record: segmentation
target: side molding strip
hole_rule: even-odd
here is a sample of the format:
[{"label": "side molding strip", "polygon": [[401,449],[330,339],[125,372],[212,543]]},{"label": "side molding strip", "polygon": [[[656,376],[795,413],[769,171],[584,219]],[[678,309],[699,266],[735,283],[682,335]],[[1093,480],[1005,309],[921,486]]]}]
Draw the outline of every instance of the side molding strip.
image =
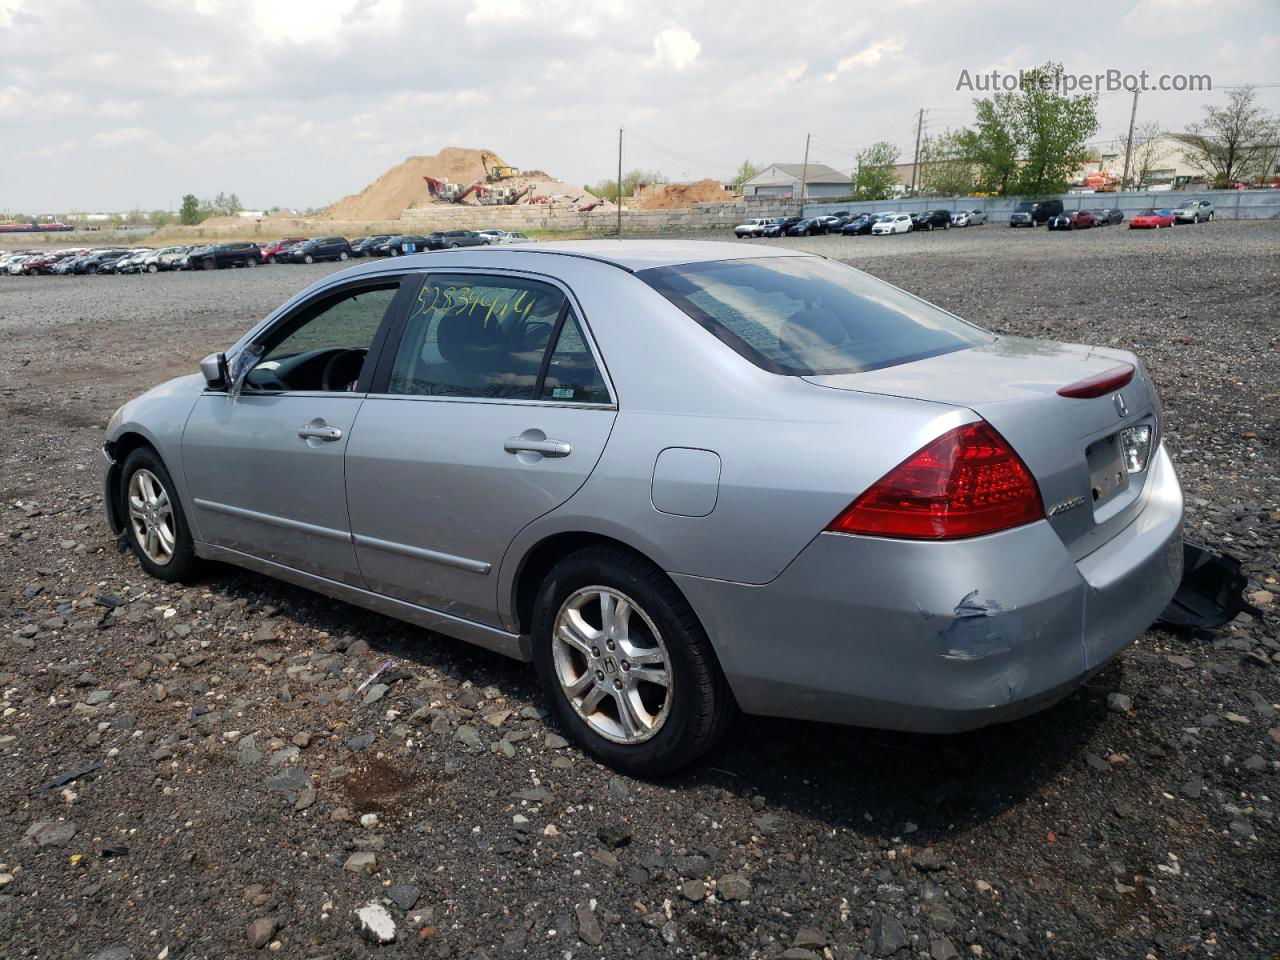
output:
[{"label": "side molding strip", "polygon": [[197,507],[211,511],[287,529],[294,530],[337,541],[351,542],[350,532],[312,524],[261,512],[197,498],[192,501]]},{"label": "side molding strip", "polygon": [[453,567],[486,576],[492,568],[490,563],[457,556],[396,542],[384,540],[365,535],[355,534],[352,539],[356,545],[380,550],[386,552]]},{"label": "side molding strip", "polygon": [[501,629],[403,601],[357,587],[331,580],[231,549],[196,540],[195,547],[198,556],[239,566],[440,633],[524,662],[532,661],[531,640],[528,636],[509,633]]}]

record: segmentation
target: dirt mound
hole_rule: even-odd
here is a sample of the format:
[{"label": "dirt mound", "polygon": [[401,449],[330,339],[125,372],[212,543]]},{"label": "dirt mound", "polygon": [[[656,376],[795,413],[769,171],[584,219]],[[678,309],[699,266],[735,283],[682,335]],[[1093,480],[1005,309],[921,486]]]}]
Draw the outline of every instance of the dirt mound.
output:
[{"label": "dirt mound", "polygon": [[697,203],[735,202],[736,198],[721,187],[719,183],[711,179],[706,179],[686,184],[668,184],[656,187],[635,202],[632,206],[637,209],[652,210],[664,210],[690,207]]},{"label": "dirt mound", "polygon": [[328,217],[339,220],[396,220],[406,208],[430,199],[424,176],[466,185],[485,178],[486,170],[482,157],[492,164],[504,164],[502,160],[488,150],[447,147],[434,156],[414,156],[389,169],[358,194],[347,196],[330,207],[327,212]]}]

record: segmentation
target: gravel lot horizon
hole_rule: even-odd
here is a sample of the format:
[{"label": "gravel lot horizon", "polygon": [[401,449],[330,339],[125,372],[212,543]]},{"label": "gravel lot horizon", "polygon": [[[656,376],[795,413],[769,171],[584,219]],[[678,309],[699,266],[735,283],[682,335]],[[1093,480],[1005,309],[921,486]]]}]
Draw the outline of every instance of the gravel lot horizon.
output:
[{"label": "gravel lot horizon", "polygon": [[[155,383],[189,372],[287,297],[338,265],[135,276],[0,278],[0,473],[4,628],[0,632],[0,958],[91,960],[256,957],[598,958],[602,957],[921,958],[1273,958],[1280,954],[1280,616],[1273,596],[1280,592],[1280,221],[1224,221],[1143,233],[1118,226],[1057,235],[992,225],[919,235],[768,241],[839,258],[999,333],[1126,347],[1141,355],[1162,392],[1167,442],[1187,493],[1187,536],[1240,559],[1263,614],[1199,636],[1152,628],[1104,672],[1059,706],[1025,721],[941,738],[744,717],[709,759],[669,781],[622,779],[570,747],[547,716],[529,667],[244,571],[215,567],[189,587],[153,582],[108,536],[95,471],[103,425],[117,405]],[[394,927],[395,942],[376,947],[360,924]],[[354,690],[387,659],[393,666],[357,697]]]}]

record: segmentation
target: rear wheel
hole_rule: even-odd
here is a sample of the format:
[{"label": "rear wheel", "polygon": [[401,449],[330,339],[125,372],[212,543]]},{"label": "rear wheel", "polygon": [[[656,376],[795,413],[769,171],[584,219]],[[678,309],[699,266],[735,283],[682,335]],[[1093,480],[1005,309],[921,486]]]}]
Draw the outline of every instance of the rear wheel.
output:
[{"label": "rear wheel", "polygon": [[151,448],[139,447],[127,456],[121,469],[119,516],[124,518],[129,544],[144,571],[157,578],[172,582],[184,580],[194,573],[198,564],[188,526],[172,480],[160,457]]},{"label": "rear wheel", "polygon": [[349,259],[349,254],[345,251],[340,251],[338,258],[341,261],[345,261]]},{"label": "rear wheel", "polygon": [[533,624],[535,666],[562,726],[595,758],[625,773],[641,776],[669,774],[694,761],[721,739],[735,711],[732,697],[707,637],[692,610],[668,578],[642,558],[618,547],[592,547],[572,554],[555,567],[543,582],[535,608]]},{"label": "rear wheel", "polygon": [[244,261],[244,266],[249,267],[256,267],[258,264],[258,260],[255,258],[251,258]]},{"label": "rear wheel", "polygon": [[1207,220],[1211,222],[1214,218],[1214,212],[1212,211],[1207,215]]}]

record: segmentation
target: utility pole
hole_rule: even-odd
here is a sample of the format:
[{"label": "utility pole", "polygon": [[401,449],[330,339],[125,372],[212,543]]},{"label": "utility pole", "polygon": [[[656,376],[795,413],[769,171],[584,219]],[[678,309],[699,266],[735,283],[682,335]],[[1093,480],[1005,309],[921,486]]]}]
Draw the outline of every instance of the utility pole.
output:
[{"label": "utility pole", "polygon": [[616,228],[618,237],[622,238],[622,156],[623,128],[619,127],[618,150],[617,184],[616,199]]},{"label": "utility pole", "polygon": [[1121,190],[1126,189],[1129,177],[1136,112],[1139,91],[1136,87],[1133,94],[1133,101],[1127,139],[1124,168],[1121,185]]},{"label": "utility pole", "polygon": [[803,205],[807,195],[807,172],[811,135],[806,133],[806,141],[800,186],[800,215],[803,216]]},{"label": "utility pole", "polygon": [[918,120],[917,133],[913,163],[911,190],[913,197],[917,191],[917,184],[919,173],[920,149],[923,123],[924,107],[919,110]]}]

